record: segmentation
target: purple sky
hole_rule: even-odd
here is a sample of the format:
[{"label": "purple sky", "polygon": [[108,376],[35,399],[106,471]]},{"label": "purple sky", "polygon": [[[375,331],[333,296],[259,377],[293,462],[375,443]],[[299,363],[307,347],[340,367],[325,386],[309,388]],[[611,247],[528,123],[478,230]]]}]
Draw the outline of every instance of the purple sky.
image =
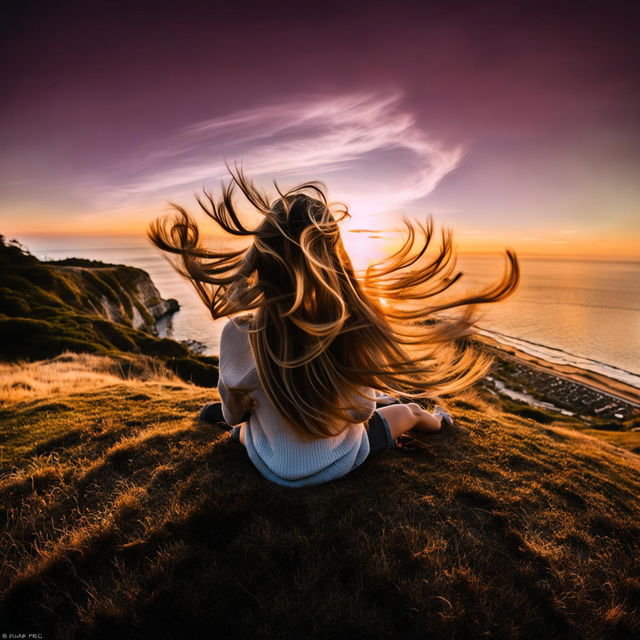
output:
[{"label": "purple sky", "polygon": [[139,232],[173,200],[193,207],[193,191],[204,185],[215,191],[225,175],[224,160],[242,162],[247,173],[266,187],[274,177],[283,188],[301,180],[320,179],[328,185],[329,197],[351,205],[354,227],[392,228],[401,214],[422,217],[433,212],[439,222],[452,226],[462,247],[481,249],[511,245],[523,253],[640,256],[640,140],[637,31],[640,25],[638,3],[544,2],[230,3],[94,2],[85,2],[15,3],[3,27],[2,99],[0,106],[0,233],[17,237],[31,233],[72,233]]}]

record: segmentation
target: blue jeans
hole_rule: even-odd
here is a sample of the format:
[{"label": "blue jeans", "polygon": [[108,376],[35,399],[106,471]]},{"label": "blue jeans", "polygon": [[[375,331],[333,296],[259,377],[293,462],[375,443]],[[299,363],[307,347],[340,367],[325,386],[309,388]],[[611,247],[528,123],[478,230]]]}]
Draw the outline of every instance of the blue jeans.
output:
[{"label": "blue jeans", "polygon": [[396,441],[392,436],[388,421],[384,418],[382,414],[375,410],[373,414],[367,423],[367,434],[369,439],[370,451],[366,459],[376,456],[388,449],[394,449],[398,447]]}]

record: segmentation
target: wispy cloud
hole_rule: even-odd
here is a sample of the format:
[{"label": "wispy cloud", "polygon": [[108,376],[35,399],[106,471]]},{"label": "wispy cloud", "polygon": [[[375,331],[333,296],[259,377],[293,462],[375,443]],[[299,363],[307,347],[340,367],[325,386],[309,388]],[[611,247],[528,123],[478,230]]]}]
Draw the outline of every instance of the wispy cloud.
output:
[{"label": "wispy cloud", "polygon": [[[111,178],[110,199],[104,203],[105,208],[124,210],[133,204],[161,196],[173,199],[191,189],[230,178],[224,163],[241,162],[248,175],[257,180],[315,179],[331,174],[332,184],[340,184],[338,199],[346,201],[352,211],[359,208],[375,213],[403,206],[429,194],[445,176],[457,167],[463,156],[462,147],[447,148],[430,138],[417,124],[414,115],[402,108],[402,96],[398,91],[384,94],[360,92],[343,95],[315,95],[253,107],[223,116],[195,123],[176,132],[146,151],[117,168]],[[388,151],[406,155],[406,171],[389,170],[387,178],[367,178],[367,164],[373,162],[379,173],[389,161],[375,158]],[[355,174],[358,180],[348,179]]]}]

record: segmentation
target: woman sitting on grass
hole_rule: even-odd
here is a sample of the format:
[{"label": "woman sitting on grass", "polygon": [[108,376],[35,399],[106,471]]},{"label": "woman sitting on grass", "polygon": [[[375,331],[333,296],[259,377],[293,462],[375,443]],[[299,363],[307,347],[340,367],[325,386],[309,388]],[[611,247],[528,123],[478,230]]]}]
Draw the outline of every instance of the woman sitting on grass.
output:
[{"label": "woman sitting on grass", "polygon": [[[219,390],[223,420],[234,426],[230,434],[245,446],[250,459],[264,477],[278,484],[295,487],[322,483],[344,476],[371,457],[397,445],[400,435],[413,428],[433,434],[452,419],[438,406],[432,414],[415,403],[387,404],[395,396],[405,399],[427,398],[464,389],[487,373],[491,360],[469,348],[464,339],[471,332],[476,304],[499,301],[515,291],[520,277],[516,254],[507,250],[508,268],[500,282],[479,294],[436,302],[463,274],[454,272],[451,234],[443,231],[437,255],[427,260],[426,251],[434,235],[431,220],[425,226],[404,220],[409,235],[400,250],[357,276],[343,245],[338,223],[349,215],[345,207],[333,213],[319,182],[302,184],[286,192],[272,203],[239,171],[225,188],[217,205],[209,193],[196,199],[203,210],[229,235],[252,238],[249,247],[235,250],[211,249],[202,246],[198,226],[182,207],[173,205],[179,214],[168,220],[156,220],[148,230],[149,238],[161,249],[178,256],[172,266],[190,281],[214,318],[230,317],[221,334]],[[254,228],[247,228],[239,219],[232,197],[235,183],[264,219]],[[201,413],[201,418],[217,422],[216,406],[210,402]],[[458,317],[439,313],[456,308],[464,310]]]}]

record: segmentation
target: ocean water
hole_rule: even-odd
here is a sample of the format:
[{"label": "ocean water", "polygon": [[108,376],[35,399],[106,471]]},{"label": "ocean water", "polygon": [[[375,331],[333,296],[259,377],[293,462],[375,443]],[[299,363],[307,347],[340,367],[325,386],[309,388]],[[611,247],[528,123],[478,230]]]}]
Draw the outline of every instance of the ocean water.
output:
[{"label": "ocean water", "polygon": [[[640,262],[530,259],[521,259],[521,284],[513,296],[499,303],[484,305],[478,325],[479,332],[490,336],[499,341],[551,362],[570,365],[597,372],[640,388]],[[501,263],[498,258],[461,258],[460,265],[468,282],[483,283],[495,281],[500,273]]]},{"label": "ocean water", "polygon": [[[640,262],[620,262],[573,260],[521,259],[522,280],[518,291],[506,301],[483,306],[477,330],[500,341],[552,362],[574,365],[626,382],[640,388]],[[131,265],[148,271],[163,297],[179,299],[181,310],[173,316],[168,334],[178,340],[195,339],[207,345],[206,354],[217,354],[219,347],[219,336],[226,319],[213,321],[204,305],[190,286],[168,263],[156,248],[144,243],[144,239],[100,238],[59,238],[26,236],[17,238],[38,258],[54,260],[69,257],[79,257]],[[457,263],[464,274],[462,281],[471,289],[496,282],[504,266],[501,256],[493,257],[461,257]]]}]

